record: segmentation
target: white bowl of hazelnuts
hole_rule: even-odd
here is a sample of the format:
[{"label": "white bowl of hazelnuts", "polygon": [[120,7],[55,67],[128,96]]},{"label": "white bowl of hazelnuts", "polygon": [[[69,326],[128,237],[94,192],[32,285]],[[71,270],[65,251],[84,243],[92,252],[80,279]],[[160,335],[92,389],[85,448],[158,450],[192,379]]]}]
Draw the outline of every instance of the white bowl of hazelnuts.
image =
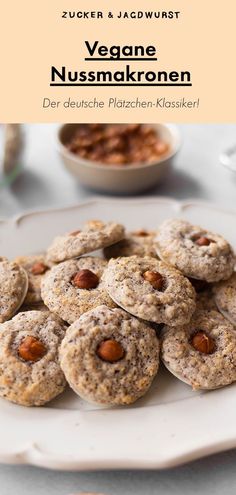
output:
[{"label": "white bowl of hazelnuts", "polygon": [[163,180],[169,171],[174,158],[180,147],[180,136],[176,126],[165,124],[64,124],[58,130],[58,142],[59,152],[66,168],[86,187],[101,192],[116,194],[135,194],[152,188],[158,183]]}]

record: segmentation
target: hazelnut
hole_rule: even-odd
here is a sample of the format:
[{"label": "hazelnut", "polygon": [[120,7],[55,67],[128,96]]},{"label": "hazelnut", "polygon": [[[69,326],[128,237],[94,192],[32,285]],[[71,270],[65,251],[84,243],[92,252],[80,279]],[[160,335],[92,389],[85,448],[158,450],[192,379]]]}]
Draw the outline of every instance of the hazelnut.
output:
[{"label": "hazelnut", "polygon": [[212,241],[206,237],[204,236],[200,236],[202,237],[198,237],[194,239],[195,243],[199,246],[208,246]]},{"label": "hazelnut", "polygon": [[205,354],[210,354],[214,352],[215,348],[215,344],[213,339],[207,335],[202,331],[198,331],[193,337],[191,342],[194,348],[198,351]]},{"label": "hazelnut", "polygon": [[154,289],[161,290],[163,287],[164,280],[161,274],[157,272],[153,272],[148,270],[149,271],[144,272],[142,277],[152,285]]},{"label": "hazelnut", "polygon": [[48,266],[46,265],[42,262],[37,262],[33,264],[31,268],[31,273],[35,275],[41,275],[45,273],[48,269]]},{"label": "hazelnut", "polygon": [[111,153],[106,157],[106,163],[108,164],[112,164],[117,165],[124,164],[126,160],[125,156],[121,153],[115,152]]},{"label": "hazelnut", "polygon": [[140,127],[140,133],[142,137],[146,137],[150,135],[154,135],[152,134],[155,132],[152,126],[148,125],[144,125]]},{"label": "hazelnut", "polygon": [[81,231],[82,230],[78,230],[70,232],[70,234],[68,235],[73,236],[77,236]]},{"label": "hazelnut", "polygon": [[84,157],[90,160],[108,165],[125,166],[123,165],[143,162],[149,162],[158,160],[169,148],[168,144],[163,142],[153,126],[140,124],[85,124],[79,126],[66,145],[71,152]]},{"label": "hazelnut", "polygon": [[110,362],[111,363],[116,362],[122,359],[123,358],[125,353],[123,348],[120,343],[114,340],[106,340],[102,342],[98,345],[97,351],[97,355],[104,361]]},{"label": "hazelnut", "polygon": [[167,152],[168,151],[168,147],[167,143],[160,141],[155,145],[155,147],[154,148],[157,154],[161,155]]},{"label": "hazelnut", "polygon": [[74,274],[71,280],[72,284],[76,287],[82,289],[89,289],[96,288],[99,282],[99,279],[97,275],[91,271],[87,269],[83,269]]},{"label": "hazelnut", "polygon": [[87,136],[89,135],[85,136],[80,136],[79,142],[79,146],[83,148],[88,148],[93,144],[91,136]]},{"label": "hazelnut", "polygon": [[32,336],[27,336],[22,342],[19,347],[18,349],[18,353],[21,358],[26,361],[31,361],[35,362],[39,360],[46,354],[47,350],[45,346],[41,341],[36,338]]},{"label": "hazelnut", "polygon": [[125,127],[126,134],[127,133],[134,133],[138,131],[139,133],[141,126],[141,124],[127,124]]},{"label": "hazelnut", "polygon": [[150,235],[149,234],[145,229],[139,229],[141,230],[135,231],[134,230],[133,235],[142,237],[146,237]]},{"label": "hazelnut", "polygon": [[120,136],[118,136],[111,138],[112,139],[106,141],[104,144],[106,152],[113,152],[115,149],[115,151],[119,151],[124,148],[124,144]]},{"label": "hazelnut", "polygon": [[88,128],[92,130],[93,131],[95,131],[103,129],[103,125],[99,123],[91,123],[93,124],[88,124]]},{"label": "hazelnut", "polygon": [[80,148],[82,149],[78,149],[78,153],[77,154],[81,156],[79,157],[86,158],[88,155],[88,150],[86,149]]}]

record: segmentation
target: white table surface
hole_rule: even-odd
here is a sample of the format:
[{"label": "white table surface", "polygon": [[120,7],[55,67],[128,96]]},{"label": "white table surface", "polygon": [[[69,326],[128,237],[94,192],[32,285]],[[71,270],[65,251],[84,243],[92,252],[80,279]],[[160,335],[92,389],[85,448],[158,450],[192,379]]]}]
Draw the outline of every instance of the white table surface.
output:
[{"label": "white table surface", "polygon": [[[80,473],[69,473],[43,470],[31,467],[0,465],[0,495],[65,495],[82,491],[94,491],[103,492],[109,495],[153,495],[158,493],[162,495],[173,494],[221,494],[226,493],[230,495],[236,493],[236,479],[235,474],[236,450],[213,456],[178,468],[160,472],[151,471]],[[220,166],[219,161],[219,152],[236,141],[236,125],[181,125],[180,129],[183,137],[183,145],[176,161],[174,170],[165,183],[153,190],[152,194],[170,196],[180,199],[197,198],[213,202],[230,209],[236,209],[236,176]],[[26,210],[70,205],[92,196],[92,192],[83,190],[62,167],[55,148],[55,139],[56,125],[26,125],[27,150],[25,158],[25,171],[9,189],[0,191],[0,217],[8,217]]]}]

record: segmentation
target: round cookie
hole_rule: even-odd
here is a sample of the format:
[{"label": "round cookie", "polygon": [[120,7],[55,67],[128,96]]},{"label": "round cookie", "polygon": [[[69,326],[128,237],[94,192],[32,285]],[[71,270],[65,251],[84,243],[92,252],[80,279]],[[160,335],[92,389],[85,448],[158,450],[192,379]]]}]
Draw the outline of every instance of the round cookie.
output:
[{"label": "round cookie", "polygon": [[158,370],[159,364],[159,343],[155,331],[146,324],[136,319],[119,308],[111,309],[105,306],[101,306],[84,314],[68,329],[60,349],[60,363],[69,384],[76,393],[89,402],[105,405],[125,405],[133,403],[147,392]]},{"label": "round cookie", "polygon": [[42,253],[41,255],[21,256],[17,257],[14,261],[25,269],[28,275],[28,279],[29,283],[28,287],[28,291],[25,298],[24,303],[27,304],[37,303],[42,301],[41,294],[41,282],[44,275],[49,268],[46,262],[45,257]]},{"label": "round cookie", "polygon": [[14,262],[10,262],[5,258],[0,258],[0,323],[1,323],[9,319],[16,313],[18,309],[22,304],[25,298],[28,288],[28,277],[26,271],[21,267]]},{"label": "round cookie", "polygon": [[157,254],[154,245],[154,239],[156,236],[156,231],[140,230],[128,233],[124,239],[119,242],[108,247],[104,249],[104,255],[106,259],[117,258],[117,257],[137,255],[140,256],[151,256],[157,259]]},{"label": "round cookie", "polygon": [[155,240],[156,249],[160,258],[180,270],[185,276],[212,282],[216,282],[220,280],[229,278],[233,271],[235,262],[235,257],[232,249],[229,243],[221,236],[205,230],[200,227],[192,225],[186,221],[178,219],[172,219],[166,221],[160,226]]},{"label": "round cookie", "polygon": [[232,273],[234,274],[226,281],[221,282],[217,284],[213,287],[213,291],[215,303],[218,309],[222,314],[226,318],[234,325],[236,325],[236,273]]},{"label": "round cookie", "polygon": [[111,259],[105,272],[103,277],[105,285],[110,296],[116,303],[130,313],[145,320],[157,323],[163,323],[175,326],[188,323],[196,307],[195,300],[196,296],[195,291],[188,279],[184,277],[181,273],[174,268],[156,259],[149,257],[143,257],[131,256],[133,257],[123,258]]},{"label": "round cookie", "polygon": [[45,312],[34,311],[20,313],[11,320],[1,325],[0,332],[0,396],[5,398],[12,402],[26,406],[40,406],[54,398],[64,390],[66,383],[63,373],[59,365],[58,354],[58,349],[65,332],[65,328],[62,322],[55,316]]},{"label": "round cookie", "polygon": [[162,360],[169,371],[187,384],[191,385],[194,390],[203,389],[214,389],[222,387],[236,381],[236,334],[232,325],[224,319],[217,311],[197,311],[189,324],[177,328],[165,327],[162,333],[162,341],[161,348]]},{"label": "round cookie", "polygon": [[100,221],[91,221],[86,223],[83,229],[72,232],[65,235],[56,237],[47,251],[47,259],[51,262],[59,262],[77,257],[105,247],[115,243],[124,238],[125,234],[124,227],[118,223],[112,222],[104,223]]},{"label": "round cookie", "polygon": [[[104,304],[110,307],[114,307],[115,305],[107,292],[101,279],[104,270],[107,265],[106,261],[100,258],[94,257],[83,257],[78,259],[66,261],[53,267],[45,276],[41,288],[43,301],[48,308],[67,322],[71,324],[87,311],[99,305]],[[82,271],[82,285],[80,282],[80,275]],[[92,283],[90,285],[90,278]]]}]

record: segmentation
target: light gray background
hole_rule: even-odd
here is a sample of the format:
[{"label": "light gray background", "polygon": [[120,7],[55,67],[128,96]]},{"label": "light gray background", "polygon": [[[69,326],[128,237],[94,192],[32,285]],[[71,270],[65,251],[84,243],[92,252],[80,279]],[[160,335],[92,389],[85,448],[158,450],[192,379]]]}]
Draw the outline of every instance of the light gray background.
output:
[{"label": "light gray background", "polygon": [[[172,494],[195,494],[212,493],[219,494],[226,493],[230,495],[236,493],[236,478],[235,474],[236,450],[204,459],[185,466],[162,472],[146,472],[140,471],[124,472],[73,473],[50,471],[29,467],[0,465],[0,495],[65,495],[82,491],[98,491],[113,495],[153,495],[159,493],[163,495]],[[213,202],[230,209],[236,209],[236,176],[222,167],[219,162],[219,153],[236,141],[236,125],[181,125],[180,129],[182,134],[183,144],[175,163],[175,168],[164,184],[154,189],[151,194],[168,195],[180,199],[199,198]],[[38,125],[34,124],[25,126],[27,148],[25,156],[25,170],[13,186],[0,192],[0,217],[6,217],[20,213],[28,209],[32,209],[71,205],[92,195],[92,192],[83,190],[63,168],[57,155],[55,144],[56,125]]]}]

